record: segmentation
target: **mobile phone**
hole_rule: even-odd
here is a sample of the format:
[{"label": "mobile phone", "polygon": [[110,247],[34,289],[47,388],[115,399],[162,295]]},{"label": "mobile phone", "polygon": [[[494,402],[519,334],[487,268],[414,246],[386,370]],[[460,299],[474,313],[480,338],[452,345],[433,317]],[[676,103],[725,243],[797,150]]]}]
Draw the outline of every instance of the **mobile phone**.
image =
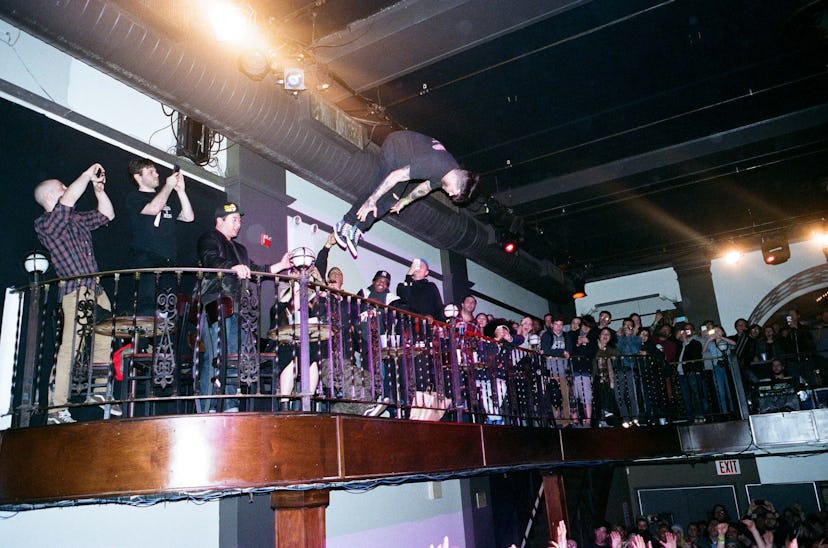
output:
[{"label": "mobile phone", "polygon": [[676,322],[686,322],[687,319],[686,316],[680,316],[675,319]]},{"label": "mobile phone", "polygon": [[710,329],[709,331],[708,329],[708,334],[710,335],[714,335],[715,333],[715,329]]},{"label": "mobile phone", "polygon": [[173,174],[179,173],[181,169],[180,165],[176,164],[173,168]]}]

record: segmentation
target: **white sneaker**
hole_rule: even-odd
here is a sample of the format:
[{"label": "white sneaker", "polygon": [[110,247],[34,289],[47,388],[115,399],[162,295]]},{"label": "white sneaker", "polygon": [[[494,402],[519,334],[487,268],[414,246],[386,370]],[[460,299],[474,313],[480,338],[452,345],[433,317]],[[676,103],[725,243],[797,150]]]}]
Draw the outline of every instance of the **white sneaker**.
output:
[{"label": "white sneaker", "polygon": [[53,412],[48,414],[47,424],[59,424],[74,423],[76,422],[71,415],[67,408],[59,411]]},{"label": "white sneaker", "polygon": [[387,408],[391,398],[385,397],[376,404],[364,412],[362,416],[375,417],[381,415]]},{"label": "white sneaker", "polygon": [[107,405],[110,405],[110,415],[115,416],[122,416],[122,410],[119,404],[115,403],[110,404],[106,397],[102,394],[95,393],[90,396],[86,401],[88,403],[96,403],[99,407],[105,411]]},{"label": "white sneaker", "polygon": [[336,223],[333,230],[333,233],[338,246],[342,249],[347,249],[346,235],[350,230],[352,225],[346,223],[343,219]]},{"label": "white sneaker", "polygon": [[347,248],[350,253],[354,259],[358,259],[358,252],[357,248],[359,243],[360,238],[362,237],[363,233],[357,226],[351,226],[350,230],[344,235],[347,237],[346,242]]}]

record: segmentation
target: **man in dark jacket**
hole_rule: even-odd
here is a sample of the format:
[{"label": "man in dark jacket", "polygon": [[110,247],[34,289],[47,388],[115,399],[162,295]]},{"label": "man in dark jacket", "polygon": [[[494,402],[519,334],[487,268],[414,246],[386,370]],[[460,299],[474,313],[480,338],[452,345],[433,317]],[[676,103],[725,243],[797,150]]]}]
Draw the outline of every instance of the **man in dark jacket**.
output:
[{"label": "man in dark jacket", "polygon": [[688,322],[676,329],[676,337],[679,343],[677,359],[678,379],[684,402],[685,410],[688,422],[704,422],[703,380],[702,373],[703,368],[702,353],[702,345],[697,339],[693,337],[694,325]]},{"label": "man in dark jacket", "polygon": [[[290,253],[285,253],[279,262],[267,266],[254,263],[250,260],[245,246],[235,241],[241,226],[241,217],[243,213],[235,203],[229,202],[215,209],[215,228],[203,234],[198,240],[197,249],[201,267],[228,269],[232,271],[223,275],[220,282],[216,274],[207,274],[201,287],[201,301],[205,306],[206,314],[201,314],[202,337],[205,343],[205,360],[199,367],[201,395],[212,394],[214,371],[211,363],[215,357],[238,353],[238,314],[242,292],[247,288],[242,286],[242,280],[250,280],[251,272],[263,271],[275,274],[290,267]],[[228,399],[223,407],[224,411],[238,411],[238,403]],[[199,400],[199,407],[202,412],[207,411],[210,403]],[[221,340],[218,335],[220,318],[224,318]],[[226,393],[235,394],[235,387],[227,386]]]},{"label": "man in dark jacket", "polygon": [[429,264],[423,259],[414,259],[405,277],[405,281],[398,284],[396,294],[405,305],[406,309],[416,314],[426,316],[433,320],[445,321],[442,299],[436,284],[426,279],[429,273]]},{"label": "man in dark jacket", "polygon": [[[429,264],[423,259],[414,259],[406,275],[404,282],[398,284],[396,292],[400,300],[400,306],[411,312],[427,317],[425,321],[417,321],[410,331],[415,338],[414,345],[428,347],[433,344],[431,324],[433,320],[445,321],[442,299],[436,285],[427,279],[429,271]],[[416,402],[427,400],[433,391],[442,392],[436,383],[440,377],[435,370],[436,365],[429,350],[424,353],[416,356],[414,362],[416,389],[415,398]],[[410,330],[404,327],[404,332]]]}]

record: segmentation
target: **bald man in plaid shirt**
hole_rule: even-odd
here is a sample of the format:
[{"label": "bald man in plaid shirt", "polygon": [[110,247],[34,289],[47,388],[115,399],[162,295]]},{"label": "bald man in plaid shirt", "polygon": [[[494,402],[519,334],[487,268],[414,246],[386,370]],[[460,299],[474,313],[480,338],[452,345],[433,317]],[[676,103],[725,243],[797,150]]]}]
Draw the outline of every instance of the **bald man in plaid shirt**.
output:
[{"label": "bald man in plaid shirt", "polygon": [[[94,254],[91,231],[107,224],[115,217],[113,205],[105,191],[105,173],[101,164],[95,163],[86,170],[68,187],[56,179],[48,179],[38,184],[34,191],[35,199],[45,212],[35,220],[34,227],[39,240],[49,250],[56,273],[60,278],[98,272],[98,267]],[[74,335],[78,303],[84,300],[90,300],[107,310],[112,309],[108,297],[92,278],[80,278],[68,281],[62,289],[63,335],[55,365],[55,383],[52,405],[54,406],[47,419],[48,424],[75,422],[65,405],[69,401]],[[104,336],[96,336],[90,359],[97,362],[108,361],[112,338]],[[91,182],[98,206],[97,210],[77,212],[74,207]]]}]

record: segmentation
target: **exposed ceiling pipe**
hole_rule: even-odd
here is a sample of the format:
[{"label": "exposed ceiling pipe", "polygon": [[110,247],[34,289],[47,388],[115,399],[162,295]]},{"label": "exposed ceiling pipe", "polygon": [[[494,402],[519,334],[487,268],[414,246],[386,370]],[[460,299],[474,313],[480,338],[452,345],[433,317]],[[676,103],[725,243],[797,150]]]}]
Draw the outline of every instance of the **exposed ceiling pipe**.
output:
[{"label": "exposed ceiling pipe", "polygon": [[[372,180],[377,163],[376,151],[361,151],[342,143],[311,119],[307,96],[297,98],[282,92],[268,79],[256,83],[238,70],[235,58],[216,47],[206,47],[197,40],[177,40],[137,16],[134,3],[129,11],[114,2],[101,0],[4,0],[0,4],[0,16],[63,51],[90,64],[117,79],[199,120],[215,130],[342,198],[353,201]],[[468,215],[433,199],[414,204],[416,213],[387,220],[432,246],[457,252],[516,283],[550,298],[558,294],[564,279],[561,272],[547,261],[540,261],[529,255],[505,256],[492,243],[492,229]],[[172,6],[169,0],[143,1],[145,12],[149,4]]]}]

